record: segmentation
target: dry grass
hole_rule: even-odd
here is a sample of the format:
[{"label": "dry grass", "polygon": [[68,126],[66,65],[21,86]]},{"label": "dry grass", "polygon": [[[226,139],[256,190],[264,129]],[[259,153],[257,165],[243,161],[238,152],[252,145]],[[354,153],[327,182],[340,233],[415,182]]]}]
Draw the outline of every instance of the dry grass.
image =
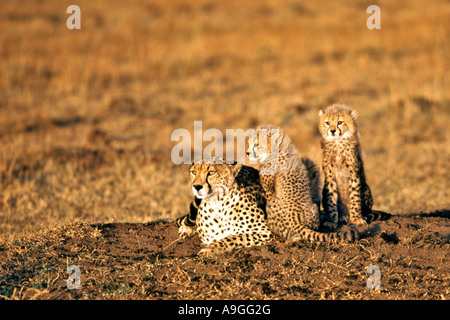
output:
[{"label": "dry grass", "polygon": [[81,1],[82,29],[76,32],[65,27],[66,5],[37,1],[22,5],[20,0],[1,4],[0,121],[0,165],[1,175],[0,230],[3,235],[19,234],[24,231],[65,222],[76,217],[107,221],[112,220],[140,222],[162,217],[176,217],[184,211],[189,197],[185,166],[174,166],[170,160],[170,152],[175,143],[169,140],[175,128],[185,128],[193,132],[193,120],[203,120],[203,129],[252,128],[259,124],[271,122],[284,128],[303,154],[319,162],[321,158],[317,128],[317,110],[339,100],[358,109],[367,173],[379,209],[401,214],[450,208],[449,166],[450,150],[448,124],[450,119],[448,63],[448,16],[450,8],[447,2],[382,3],[382,30],[366,29],[366,4],[360,0],[344,4],[285,1],[258,1],[217,3],[212,1],[175,1],[122,5],[120,1],[102,2]]},{"label": "dry grass", "polygon": [[382,30],[366,29],[366,1],[329,2],[270,1],[160,1],[124,3],[120,1],[77,1],[82,13],[82,30],[66,29],[66,2],[48,1],[3,1],[0,7],[0,237],[9,241],[33,234],[45,227],[62,226],[77,219],[98,223],[113,222],[146,222],[161,218],[175,218],[186,211],[190,196],[186,166],[172,165],[169,153],[176,143],[169,141],[173,129],[185,128],[193,132],[193,120],[203,120],[203,129],[253,128],[260,124],[272,123],[285,129],[302,154],[320,163],[321,158],[317,125],[317,110],[335,102],[345,103],[359,110],[361,136],[368,179],[377,208],[397,215],[450,209],[450,141],[449,52],[449,1],[378,1],[382,11]]}]

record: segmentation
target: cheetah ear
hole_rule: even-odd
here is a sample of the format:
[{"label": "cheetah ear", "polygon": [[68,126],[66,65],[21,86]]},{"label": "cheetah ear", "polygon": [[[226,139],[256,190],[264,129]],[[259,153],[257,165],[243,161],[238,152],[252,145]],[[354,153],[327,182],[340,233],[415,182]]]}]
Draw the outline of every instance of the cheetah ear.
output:
[{"label": "cheetah ear", "polygon": [[319,117],[322,117],[323,113],[324,114],[323,110],[319,110],[319,114],[318,112]]},{"label": "cheetah ear", "polygon": [[284,134],[282,130],[280,129],[271,129],[270,136],[275,140],[271,140],[275,142],[275,144],[281,143]]},{"label": "cheetah ear", "polygon": [[243,164],[237,163],[232,163],[234,164],[229,164],[228,166],[231,171],[232,175],[235,177],[236,177],[242,168]]},{"label": "cheetah ear", "polygon": [[355,110],[354,110],[350,113],[352,114],[350,114],[354,121],[356,121],[358,117],[358,112]]}]

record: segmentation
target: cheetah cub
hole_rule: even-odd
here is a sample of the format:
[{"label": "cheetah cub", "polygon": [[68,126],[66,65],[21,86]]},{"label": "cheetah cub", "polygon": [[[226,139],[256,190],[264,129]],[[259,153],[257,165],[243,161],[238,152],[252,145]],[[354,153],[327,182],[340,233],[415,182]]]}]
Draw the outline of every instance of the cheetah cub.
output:
[{"label": "cheetah cub", "polygon": [[370,189],[366,182],[361,152],[361,148],[357,125],[357,110],[351,110],[348,106],[340,104],[333,104],[325,109],[325,111],[320,110],[319,115],[320,119],[319,128],[322,137],[321,144],[323,155],[324,189],[323,187],[323,206],[327,214],[327,219],[322,223],[327,227],[335,229],[339,223],[350,223],[359,226],[367,226],[367,217],[371,214],[372,210],[373,201]]},{"label": "cheetah cub", "polygon": [[247,152],[250,160],[258,160],[260,164],[260,180],[265,192],[267,203],[267,223],[271,231],[282,239],[291,243],[303,240],[318,242],[328,242],[336,240],[354,240],[359,236],[354,228],[350,228],[337,232],[325,233],[317,231],[319,227],[319,204],[317,200],[319,191],[315,191],[319,184],[319,174],[317,166],[309,159],[300,158],[294,146],[289,138],[282,129],[268,125],[259,127],[254,134],[250,136],[248,141],[249,145]]},{"label": "cheetah cub", "polygon": [[308,158],[302,156],[301,160],[306,169],[308,174],[310,194],[311,195],[314,206],[316,206],[318,211],[320,211],[322,189],[321,184],[320,170],[318,166],[314,162]]}]

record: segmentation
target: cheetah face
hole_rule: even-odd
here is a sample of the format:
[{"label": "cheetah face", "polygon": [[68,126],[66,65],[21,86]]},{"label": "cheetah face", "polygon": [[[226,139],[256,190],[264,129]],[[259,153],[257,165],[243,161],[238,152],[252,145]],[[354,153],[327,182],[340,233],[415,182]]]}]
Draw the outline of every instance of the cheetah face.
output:
[{"label": "cheetah face", "polygon": [[278,153],[277,153],[282,135],[281,129],[272,128],[271,126],[264,126],[257,128],[259,129],[249,136],[248,143],[247,155],[251,161],[259,161],[263,164],[269,163],[270,159],[274,156],[278,157]]},{"label": "cheetah face", "polygon": [[346,108],[340,108],[336,107],[331,109],[327,108],[325,112],[321,111],[319,113],[320,119],[319,130],[321,134],[325,139],[330,141],[341,138],[349,138],[353,136],[356,132],[356,119],[357,115],[356,111],[352,111]]},{"label": "cheetah face", "polygon": [[[260,158],[260,150],[258,141],[258,137],[256,135],[252,138],[254,139],[250,138],[248,142],[249,146],[246,152],[250,160],[255,161],[259,160]],[[266,150],[262,150],[263,156],[262,154],[261,158],[266,158]],[[261,159],[261,161],[264,160],[266,159]]]},{"label": "cheetah face", "polygon": [[235,180],[235,176],[242,166],[241,164],[225,164],[207,161],[203,161],[200,163],[195,163],[190,166],[190,178],[192,185],[193,194],[200,199],[206,199],[215,195],[226,194],[231,188]]}]

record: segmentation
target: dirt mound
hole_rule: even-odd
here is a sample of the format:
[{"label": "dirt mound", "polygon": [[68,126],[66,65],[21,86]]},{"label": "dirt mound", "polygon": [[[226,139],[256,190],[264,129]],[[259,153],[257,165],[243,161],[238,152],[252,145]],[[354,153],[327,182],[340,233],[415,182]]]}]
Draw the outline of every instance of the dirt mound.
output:
[{"label": "dirt mound", "polygon": [[[266,246],[245,249],[213,258],[203,258],[196,256],[202,245],[197,237],[178,241],[177,227],[174,221],[160,221],[143,224],[118,223],[96,224],[77,222],[11,242],[3,240],[0,244],[0,298],[41,299],[450,299],[450,217],[447,210],[433,214],[413,216],[394,216],[391,220],[372,224],[357,243],[320,245],[305,243],[288,245],[276,240]],[[79,267],[81,289],[68,289],[67,278],[75,276],[67,274],[67,267],[74,264]],[[378,267],[380,278],[380,289],[369,289],[367,268],[372,265]]]}]

